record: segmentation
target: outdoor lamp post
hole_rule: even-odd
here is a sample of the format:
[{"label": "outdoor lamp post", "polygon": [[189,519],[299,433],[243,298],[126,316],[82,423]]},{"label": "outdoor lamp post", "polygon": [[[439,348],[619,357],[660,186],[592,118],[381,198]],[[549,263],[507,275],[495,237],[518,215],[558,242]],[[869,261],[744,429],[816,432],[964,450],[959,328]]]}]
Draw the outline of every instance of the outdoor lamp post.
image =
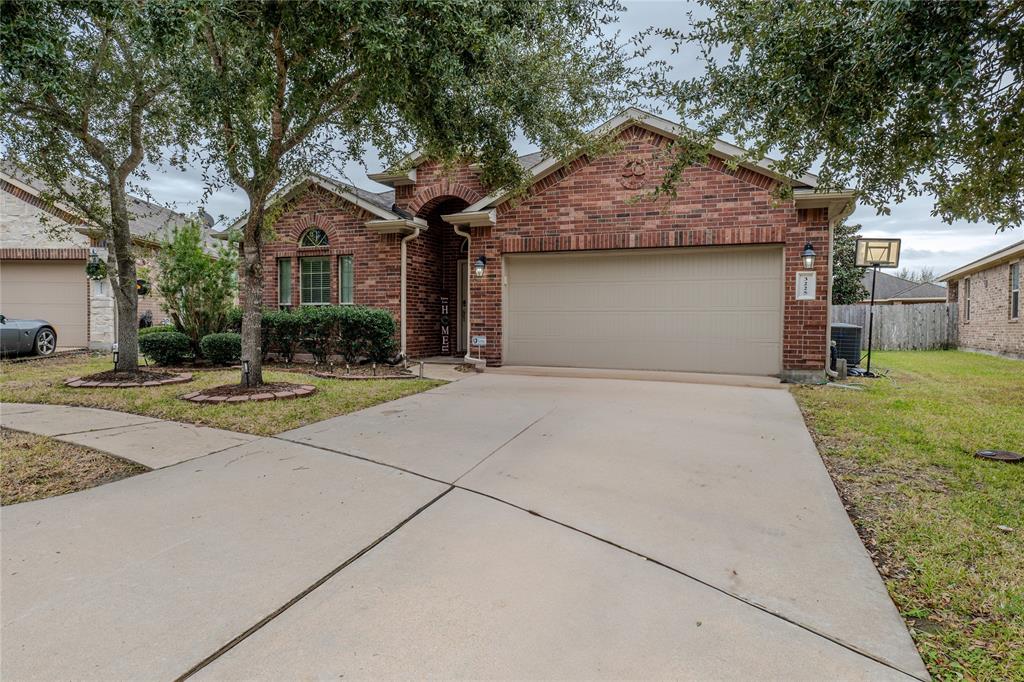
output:
[{"label": "outdoor lamp post", "polygon": [[807,241],[802,253],[803,265],[805,269],[813,269],[815,260],[816,254],[811,243]]},{"label": "outdoor lamp post", "polygon": [[487,263],[487,259],[485,255],[480,255],[474,263],[474,270],[477,277],[482,277]]},{"label": "outdoor lamp post", "polygon": [[243,375],[243,379],[245,387],[249,387],[250,383],[249,375],[250,373],[250,361],[247,359],[243,359],[242,362]]},{"label": "outdoor lamp post", "polygon": [[112,346],[112,352],[114,367],[116,368],[118,362],[119,352],[118,344],[114,343]]}]

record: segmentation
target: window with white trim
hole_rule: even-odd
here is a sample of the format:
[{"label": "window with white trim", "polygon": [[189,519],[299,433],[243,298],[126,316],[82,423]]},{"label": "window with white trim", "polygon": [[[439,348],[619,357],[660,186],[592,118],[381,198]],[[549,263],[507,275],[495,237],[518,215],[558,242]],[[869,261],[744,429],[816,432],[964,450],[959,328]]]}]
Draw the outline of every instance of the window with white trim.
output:
[{"label": "window with white trim", "polygon": [[344,255],[339,257],[338,261],[339,265],[339,304],[352,304],[354,301],[354,284],[353,261],[353,256],[349,255]]},{"label": "window with white trim", "polygon": [[325,305],[330,303],[330,259],[326,257],[308,257],[300,259],[300,301],[302,305]]},{"label": "window with white trim", "polygon": [[292,296],[292,263],[290,258],[282,258],[277,260],[278,270],[278,299],[279,305],[284,307],[291,306]]},{"label": "window with white trim", "polygon": [[965,278],[964,283],[964,305],[965,309],[964,313],[965,321],[970,321],[971,315],[971,278]]},{"label": "window with white trim", "polygon": [[1021,288],[1020,284],[1021,276],[1020,277],[1021,266],[1020,262],[1010,263],[1010,319],[1018,319],[1020,312],[1020,294]]}]

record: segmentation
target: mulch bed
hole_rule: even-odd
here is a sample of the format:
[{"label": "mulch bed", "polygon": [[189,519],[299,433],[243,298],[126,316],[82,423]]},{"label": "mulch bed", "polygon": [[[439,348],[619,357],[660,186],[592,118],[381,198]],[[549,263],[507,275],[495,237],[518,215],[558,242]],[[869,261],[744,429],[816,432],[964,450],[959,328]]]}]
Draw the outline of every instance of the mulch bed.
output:
[{"label": "mulch bed", "polygon": [[296,384],[285,382],[270,382],[257,387],[243,387],[237,384],[221,385],[182,395],[180,399],[202,404],[239,403],[246,402],[292,399],[309,396],[316,392],[316,387],[308,384]]},{"label": "mulch bed", "polygon": [[81,377],[74,377],[66,379],[64,383],[67,387],[82,388],[130,388],[149,387],[190,382],[194,376],[190,373],[182,373],[145,369],[140,369],[133,372],[111,370]]},{"label": "mulch bed", "polygon": [[319,378],[350,380],[409,379],[418,377],[409,370],[398,366],[380,365],[374,367],[370,365],[354,365],[356,366],[313,369],[305,372]]}]

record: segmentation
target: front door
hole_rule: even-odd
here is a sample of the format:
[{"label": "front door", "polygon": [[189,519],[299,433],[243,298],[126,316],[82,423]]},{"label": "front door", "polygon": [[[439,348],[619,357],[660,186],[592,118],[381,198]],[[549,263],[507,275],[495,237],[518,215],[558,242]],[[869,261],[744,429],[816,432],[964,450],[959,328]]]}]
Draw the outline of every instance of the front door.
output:
[{"label": "front door", "polygon": [[457,270],[458,274],[457,279],[457,292],[459,311],[457,325],[457,349],[460,354],[465,354],[467,350],[467,339],[468,287],[468,260],[463,259],[457,262]]}]

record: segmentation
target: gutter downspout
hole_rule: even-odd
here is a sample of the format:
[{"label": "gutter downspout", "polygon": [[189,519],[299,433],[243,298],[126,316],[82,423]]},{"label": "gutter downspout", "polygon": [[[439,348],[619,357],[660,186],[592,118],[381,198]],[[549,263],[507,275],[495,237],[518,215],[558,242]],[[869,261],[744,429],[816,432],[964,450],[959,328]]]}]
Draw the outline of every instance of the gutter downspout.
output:
[{"label": "gutter downspout", "polygon": [[472,254],[471,245],[471,235],[467,232],[460,230],[459,225],[453,225],[454,232],[458,235],[464,237],[467,241],[467,262],[466,305],[466,353],[464,357],[464,361],[478,368],[486,367],[486,360],[482,358],[473,358],[471,355],[471,307],[471,290],[472,290],[469,258]]},{"label": "gutter downspout", "polygon": [[407,318],[406,311],[407,307],[406,303],[407,299],[407,243],[420,235],[421,228],[418,225],[411,234],[407,235],[401,239],[401,248],[400,301],[400,310],[401,324],[400,328],[401,344],[401,352],[404,362],[408,361],[407,346]]}]

